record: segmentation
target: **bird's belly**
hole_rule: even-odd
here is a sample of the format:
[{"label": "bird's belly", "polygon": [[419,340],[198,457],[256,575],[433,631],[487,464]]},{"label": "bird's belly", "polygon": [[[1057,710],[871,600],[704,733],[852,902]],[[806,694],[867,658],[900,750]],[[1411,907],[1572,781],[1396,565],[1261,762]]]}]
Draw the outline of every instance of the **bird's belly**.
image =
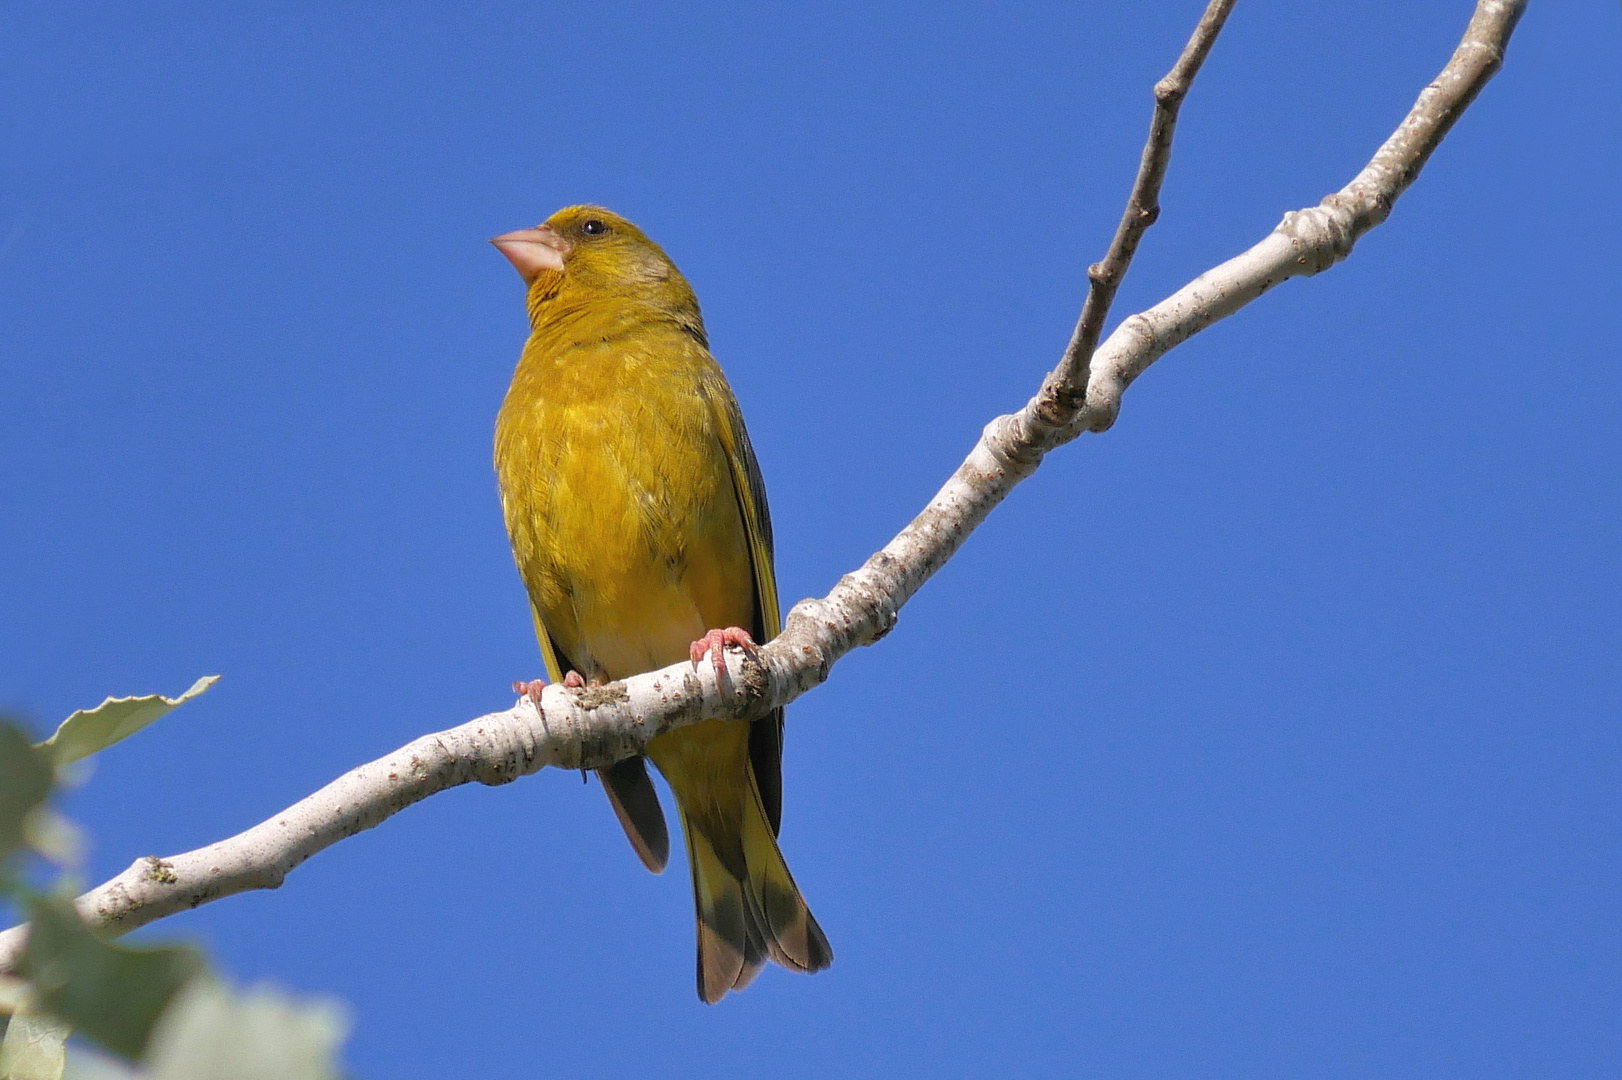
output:
[{"label": "bird's belly", "polygon": [[[661,667],[687,657],[689,645],[710,627],[751,624],[754,605],[754,584],[747,543],[726,460],[714,438],[682,441],[670,432],[592,432],[593,438],[571,438],[557,453],[537,518],[536,565],[525,576],[543,621],[559,647],[589,678],[614,679]],[[626,454],[626,446],[658,449]]]},{"label": "bird's belly", "polygon": [[614,679],[662,667],[686,656],[689,643],[705,634],[704,622],[696,604],[680,583],[671,581],[656,565],[643,565],[619,577],[615,597],[589,592],[582,582],[595,579],[590,573],[571,575],[577,586],[574,619],[576,626],[575,649],[564,648],[568,655],[585,657],[593,678]]}]

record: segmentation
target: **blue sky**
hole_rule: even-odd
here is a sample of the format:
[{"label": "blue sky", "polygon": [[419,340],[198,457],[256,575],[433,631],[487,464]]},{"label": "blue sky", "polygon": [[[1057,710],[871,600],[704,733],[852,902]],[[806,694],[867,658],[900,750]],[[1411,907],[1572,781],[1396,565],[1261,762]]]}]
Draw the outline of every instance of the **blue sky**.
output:
[{"label": "blue sky", "polygon": [[[903,612],[898,628],[789,710],[783,848],[837,955],[832,971],[808,979],[774,971],[714,1009],[695,1001],[687,873],[642,871],[598,792],[568,773],[442,794],[311,860],[277,892],[226,899],[143,933],[202,940],[227,972],[347,999],[357,1020],[347,1062],[361,1076],[871,1075],[1116,1077],[1597,1076],[1622,1069],[1620,606],[1622,80],[1615,3],[1534,1],[1496,78],[1383,226],[1331,273],[1289,284],[1169,355],[1131,389],[1115,430],[1055,453]],[[771,495],[784,600],[823,592],[908,521],[994,415],[1020,406],[1061,349],[1136,168],[1150,98],[1200,10],[1179,4],[838,5],[12,5],[0,28],[0,705],[45,727],[110,693],[179,692],[201,673],[225,676],[208,695],[110,752],[64,806],[93,836],[87,877],[225,837],[408,739],[510,704],[509,681],[541,672],[488,465],[491,424],[526,330],[518,278],[484,240],[577,201],[603,202],[641,223],[688,273],[749,424]],[[1457,43],[1469,4],[1243,2],[1187,102],[1162,214],[1120,295],[1117,315],[1146,306],[1349,179]]]}]

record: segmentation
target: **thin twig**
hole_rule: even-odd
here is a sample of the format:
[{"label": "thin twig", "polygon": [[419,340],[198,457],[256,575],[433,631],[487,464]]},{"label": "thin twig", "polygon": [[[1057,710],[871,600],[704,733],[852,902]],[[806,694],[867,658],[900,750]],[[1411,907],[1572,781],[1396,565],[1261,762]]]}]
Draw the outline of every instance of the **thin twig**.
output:
[{"label": "thin twig", "polygon": [[1066,350],[1046,386],[1050,395],[1038,405],[1055,419],[1060,415],[1053,408],[1074,412],[1084,401],[1091,360],[1116,293],[1145,232],[1160,217],[1159,194],[1170,161],[1172,144],[1180,106],[1237,0],[1210,0],[1197,26],[1170,72],[1155,84],[1153,117],[1132,190],[1105,257],[1088,268],[1089,290]]},{"label": "thin twig", "polygon": [[[820,599],[802,601],[789,612],[784,631],[752,657],[729,649],[726,676],[718,681],[710,665],[679,664],[585,691],[549,685],[538,707],[523,697],[511,708],[417,740],[391,755],[347,773],[311,796],[238,836],[169,859],[144,858],[75,902],[87,922],[121,933],[221,896],[279,885],[286,873],[311,855],[444,788],[474,781],[498,785],[547,766],[575,769],[603,766],[641,751],[652,737],[709,718],[753,719],[787,703],[826,679],[833,664],[853,649],[876,641],[893,626],[898,611],[1018,482],[1036,469],[1047,450],[1087,430],[1102,431],[1114,420],[1124,388],[1165,351],[1290,278],[1319,273],[1347,255],[1358,236],[1381,222],[1458,116],[1496,71],[1526,0],[1480,0],[1462,41],[1437,79],[1424,90],[1404,121],[1352,182],[1318,206],[1287,214],[1277,228],[1253,248],[1205,273],[1153,308],[1126,319],[1094,353],[1085,403],[1048,418],[1042,404],[1054,374],[1019,413],[993,419],[967,458],[919,515],[890,542]],[[14,965],[25,940],[26,926],[0,932],[0,972]]]}]

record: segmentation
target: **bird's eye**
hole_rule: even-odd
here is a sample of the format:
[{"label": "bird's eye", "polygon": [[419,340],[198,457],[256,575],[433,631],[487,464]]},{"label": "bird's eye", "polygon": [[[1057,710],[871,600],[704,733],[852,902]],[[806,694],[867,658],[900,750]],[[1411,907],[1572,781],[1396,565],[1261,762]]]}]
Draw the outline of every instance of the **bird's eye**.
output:
[{"label": "bird's eye", "polygon": [[607,225],[603,221],[593,218],[585,220],[581,225],[581,232],[587,235],[601,235],[608,231]]}]

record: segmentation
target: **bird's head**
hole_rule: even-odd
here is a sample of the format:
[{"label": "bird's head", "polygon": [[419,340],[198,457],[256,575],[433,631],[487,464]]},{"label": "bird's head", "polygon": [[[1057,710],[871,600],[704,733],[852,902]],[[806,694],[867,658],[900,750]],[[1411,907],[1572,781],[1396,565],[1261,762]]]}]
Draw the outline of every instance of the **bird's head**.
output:
[{"label": "bird's head", "polygon": [[630,221],[601,207],[581,204],[560,209],[539,226],[507,233],[490,241],[509,259],[529,288],[529,304],[532,314],[549,299],[566,296],[582,300],[617,297],[641,301],[674,311],[697,310],[697,302],[689,285],[663,250]]}]

